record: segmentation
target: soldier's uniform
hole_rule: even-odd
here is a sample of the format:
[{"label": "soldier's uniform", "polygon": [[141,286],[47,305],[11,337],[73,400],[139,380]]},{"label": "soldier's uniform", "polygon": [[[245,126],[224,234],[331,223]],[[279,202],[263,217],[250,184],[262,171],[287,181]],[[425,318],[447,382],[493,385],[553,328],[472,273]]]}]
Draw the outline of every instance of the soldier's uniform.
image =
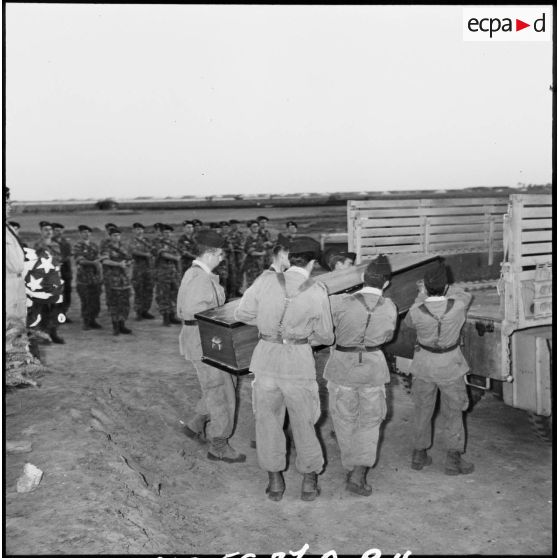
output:
[{"label": "soldier's uniform", "polygon": [[263,228],[262,223],[268,224],[268,218],[264,216],[260,216],[256,219],[260,227],[259,234],[263,242],[266,253],[264,260],[264,268],[270,267],[272,260],[272,255],[273,241],[271,233],[267,228]]},{"label": "soldier's uniform", "polygon": [[[460,456],[464,452],[465,442],[463,415],[469,404],[464,375],[470,370],[459,346],[461,330],[466,320],[467,310],[473,295],[451,285],[444,296],[430,296],[425,292],[420,292],[404,320],[407,325],[417,330],[417,344],[410,370],[413,376],[412,395],[415,406],[413,468],[420,469],[432,461],[425,451],[431,444],[431,423],[438,392],[440,390],[440,414],[445,427],[448,453],[446,463],[446,474],[471,473],[474,466],[465,462]],[[428,292],[447,285],[446,268],[441,264],[438,268],[425,274],[424,283]]]},{"label": "soldier's uniform", "polygon": [[[349,491],[368,496],[372,491],[365,481],[367,470],[375,464],[380,426],[386,415],[385,384],[390,382],[389,370],[381,347],[392,338],[397,322],[397,309],[391,300],[383,297],[381,285],[392,276],[389,263],[381,257],[370,263],[365,274],[365,287],[356,293],[330,296],[330,301],[336,341],[324,370],[324,378],[328,380],[329,408],[341,454],[342,464],[350,473],[346,487]],[[369,285],[372,274],[376,274],[375,287]]]},{"label": "soldier's uniform", "polygon": [[[228,250],[227,256],[229,275],[229,297],[239,296],[242,283],[243,265],[245,254],[244,250],[245,238],[243,233],[239,229],[231,230],[227,236],[226,252]],[[230,225],[238,224],[238,220],[230,220]]]},{"label": "soldier's uniform", "polygon": [[[138,319],[153,319],[153,317],[149,312],[152,303],[154,282],[153,275],[153,244],[148,238],[135,236],[130,240],[128,250],[133,259],[132,270],[132,277],[131,281],[134,292],[134,308]],[[140,223],[134,223],[132,228],[146,228]],[[142,253],[149,253],[149,256],[139,255]]]},{"label": "soldier's uniform", "polygon": [[[178,316],[184,321],[179,339],[180,353],[194,365],[201,387],[202,396],[196,407],[196,413],[186,426],[185,433],[191,437],[203,437],[205,433],[211,442],[208,458],[221,460],[232,463],[245,461],[245,455],[236,453],[227,443],[233,431],[236,402],[236,377],[219,369],[202,362],[202,349],[199,328],[195,317],[196,313],[223,305],[225,301],[225,293],[216,274],[197,258],[183,276],[178,294],[177,307]],[[202,231],[198,234],[201,245],[217,248],[222,248],[222,238],[213,231]]]},{"label": "soldier's uniform", "polygon": [[[175,256],[180,256],[180,252],[170,239],[162,237],[154,240],[153,245],[153,249],[155,257],[155,295],[157,305],[162,316],[164,325],[170,325],[170,323],[180,323],[175,319],[177,294],[180,282],[179,271],[179,263],[173,259],[166,258],[163,254],[165,252]],[[163,225],[163,230],[174,230],[168,225]]]},{"label": "soldier's uniform", "polygon": [[[185,233],[178,238],[177,242],[177,246],[179,247],[181,255],[181,271],[183,275],[186,271],[192,264],[197,254],[197,246],[193,235],[188,235]],[[185,221],[182,225],[190,224],[193,226],[193,221]]]},{"label": "soldier's uniform", "polygon": [[[285,414],[287,409],[296,448],[296,469],[304,475],[302,499],[312,499],[318,494],[316,473],[322,470],[324,461],[321,447],[314,426],[320,415],[320,405],[315,365],[311,345],[331,344],[334,338],[328,297],[324,286],[309,279],[308,270],[292,265],[285,273],[264,273],[247,289],[235,311],[235,319],[258,327],[260,339],[252,355],[250,370],[256,376],[253,385],[253,402],[256,424],[257,455],[260,467],[270,473],[270,485],[268,491],[272,499],[281,499],[283,488],[273,487],[273,474],[279,474],[286,467],[286,441],[283,429]],[[291,248],[291,257],[298,252],[313,251],[313,246],[309,249],[303,241]],[[307,479],[312,487],[308,490],[304,487]]]},{"label": "soldier's uniform", "polygon": [[[63,295],[62,300],[52,303],[41,304],[42,308],[37,312],[42,315],[41,328],[48,332],[53,342],[62,344],[65,343],[64,339],[58,335],[57,329],[59,324],[59,318],[63,320],[62,314],[64,314],[63,303]],[[46,257],[46,258],[52,257],[52,264],[59,273],[62,261],[60,246],[56,241],[52,240],[49,242],[42,238],[37,241],[33,247],[39,258]],[[48,223],[41,222],[41,228]]]},{"label": "soldier's uniform", "polygon": [[[92,241],[86,241],[82,239],[74,243],[73,254],[77,268],[76,277],[76,289],[81,301],[81,315],[83,320],[84,328],[88,329],[92,328],[96,329],[101,327],[95,321],[100,312],[100,300],[102,284],[102,279],[99,267],[91,265],[84,264],[85,261],[94,261],[99,259],[100,254],[98,245]],[[80,225],[79,230],[91,230],[88,226]]]},{"label": "soldier's uniform", "polygon": [[259,232],[249,234],[246,238],[244,246],[245,257],[243,267],[245,288],[250,287],[257,277],[262,273],[266,266],[265,267],[266,255],[255,255],[254,252],[265,252],[264,242]]},{"label": "soldier's uniform", "polygon": [[[72,267],[71,265],[72,249],[71,243],[67,239],[60,235],[59,237],[53,240],[59,244],[61,256],[60,275],[64,282],[63,289],[63,297],[64,299],[61,305],[61,308],[64,314],[68,314],[67,313],[71,304],[72,284]],[[59,228],[64,229],[63,225],[57,223],[53,223],[53,228]]]},{"label": "soldier's uniform", "polygon": [[[130,308],[130,302],[131,286],[129,277],[126,269],[119,267],[103,265],[103,274],[105,286],[105,294],[107,307],[112,320],[115,334],[130,332],[123,323],[128,319]],[[131,256],[122,243],[111,240],[105,244],[101,254],[103,261],[108,259],[114,262],[131,262]],[[117,228],[109,231],[120,232]]]}]

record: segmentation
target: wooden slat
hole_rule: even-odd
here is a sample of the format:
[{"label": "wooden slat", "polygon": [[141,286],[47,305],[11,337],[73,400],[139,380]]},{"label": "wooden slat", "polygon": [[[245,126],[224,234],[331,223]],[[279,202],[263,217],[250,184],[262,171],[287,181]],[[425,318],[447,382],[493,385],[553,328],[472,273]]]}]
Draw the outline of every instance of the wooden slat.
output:
[{"label": "wooden slat", "polygon": [[521,223],[522,230],[539,229],[547,229],[545,228],[551,229],[553,226],[553,219],[529,219],[531,220],[526,220]]},{"label": "wooden slat", "polygon": [[521,246],[521,255],[534,254],[546,254],[552,252],[552,242],[543,242],[539,243],[523,244]]},{"label": "wooden slat", "polygon": [[524,231],[522,234],[522,242],[531,242],[552,241],[552,230],[546,229],[548,230],[530,231]]},{"label": "wooden slat", "polygon": [[413,246],[408,246],[386,247],[378,247],[378,249],[374,249],[373,247],[362,247],[362,256],[383,253],[421,253],[420,246],[418,245]]},{"label": "wooden slat", "polygon": [[[360,218],[377,218],[394,217],[431,216],[456,215],[485,215],[485,208],[477,207],[450,207],[446,208],[426,207],[419,207],[417,208],[409,208],[404,211],[400,209],[379,209],[359,210],[358,214]],[[490,214],[498,214],[498,212],[487,212]]]},{"label": "wooden slat", "polygon": [[[434,216],[429,218],[429,222],[431,226],[437,225],[452,224],[465,224],[478,223],[480,224],[488,222],[485,216],[480,214],[478,215],[458,215],[451,217],[438,217]],[[495,214],[491,217],[494,218],[497,224],[503,222],[503,214],[497,215]]]},{"label": "wooden slat", "polygon": [[362,230],[363,238],[370,237],[377,237],[399,235],[414,235],[421,234],[423,227],[421,226],[416,226],[412,227],[399,227],[367,228]]},{"label": "wooden slat", "polygon": [[486,251],[486,243],[482,242],[471,242],[467,241],[465,242],[449,242],[437,243],[431,242],[429,245],[429,253],[435,253],[440,250],[450,250],[465,251],[475,249]]},{"label": "wooden slat", "polygon": [[521,199],[522,203],[525,205],[552,205],[552,194],[512,194],[510,197],[513,199],[517,198]]},{"label": "wooden slat", "polygon": [[364,247],[368,247],[377,245],[382,246],[389,245],[394,246],[414,244],[420,244],[421,240],[419,236],[400,236],[396,237],[377,237],[363,238],[362,245]]},{"label": "wooden slat", "polygon": [[552,254],[542,254],[544,255],[532,256],[522,256],[519,260],[519,264],[521,267],[532,266],[539,264],[550,263],[552,262]]},{"label": "wooden slat", "polygon": [[429,241],[431,244],[443,242],[458,242],[475,241],[479,243],[486,243],[488,240],[488,235],[484,231],[480,231],[473,233],[467,233],[449,234],[445,233],[439,234],[435,234],[435,230],[431,229],[431,233]]},{"label": "wooden slat", "polygon": [[[420,234],[424,228],[422,226],[416,225],[417,226],[399,227],[370,227],[362,230],[363,237],[368,237],[385,236],[407,234]],[[482,224],[475,224],[465,223],[463,224],[439,225],[430,227],[431,233],[451,233],[484,232],[488,232],[489,228],[488,223]],[[496,223],[494,227],[494,232],[502,232],[503,228],[502,223]]]},{"label": "wooden slat", "polygon": [[508,201],[507,195],[502,197],[478,198],[461,198],[457,197],[435,198],[418,198],[396,199],[357,200],[351,200],[349,203],[351,208],[358,209],[405,207],[413,206],[434,207],[459,206],[474,206],[501,205],[507,207]]},{"label": "wooden slat", "polygon": [[[522,207],[521,214],[522,220],[533,218],[545,218],[552,217],[552,206],[541,206],[539,207]],[[522,222],[522,227],[528,226]]]}]

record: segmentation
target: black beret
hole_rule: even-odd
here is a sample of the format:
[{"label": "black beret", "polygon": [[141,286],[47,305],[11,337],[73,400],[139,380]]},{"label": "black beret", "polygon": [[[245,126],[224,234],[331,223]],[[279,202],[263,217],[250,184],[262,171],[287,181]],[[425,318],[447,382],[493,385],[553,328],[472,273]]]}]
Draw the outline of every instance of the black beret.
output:
[{"label": "black beret", "polygon": [[14,221],[9,221],[8,224],[13,227],[20,228],[21,228],[21,227],[19,223]]},{"label": "black beret", "polygon": [[79,225],[78,228],[79,231],[87,231],[92,232],[92,228],[86,225]]},{"label": "black beret", "polygon": [[257,216],[257,221],[259,222],[263,220],[269,221],[268,217],[264,216],[259,216],[258,218]]},{"label": "black beret", "polygon": [[210,230],[203,230],[198,233],[196,240],[198,244],[212,248],[222,248],[225,242],[224,238],[213,230],[209,229]]},{"label": "black beret", "polygon": [[174,229],[171,225],[167,224],[162,224],[161,229],[164,231],[174,231]]},{"label": "black beret", "polygon": [[107,223],[103,226],[108,230],[110,228],[116,228],[117,226],[113,223]]},{"label": "black beret", "polygon": [[313,253],[317,258],[320,252],[320,243],[314,239],[310,237],[306,237],[302,236],[304,237],[295,238],[290,245],[289,249],[291,254],[295,254],[300,253],[309,252]]},{"label": "black beret", "polygon": [[281,246],[286,249],[290,249],[291,241],[290,239],[280,233],[279,233],[277,237],[276,244]]},{"label": "black beret", "polygon": [[52,227],[52,223],[47,221],[40,221],[39,223],[39,227],[42,228],[47,226]]},{"label": "black beret", "polygon": [[438,265],[433,268],[426,271],[424,277],[424,283],[427,290],[434,290],[436,291],[443,290],[447,284],[448,280],[446,266],[441,262],[439,262]]},{"label": "black beret", "polygon": [[250,227],[254,224],[258,224],[259,223],[255,220],[250,220],[248,221],[247,221],[246,225],[248,226],[246,227]]},{"label": "black beret", "polygon": [[134,228],[138,228],[145,229],[145,227],[142,223],[136,222],[131,226]]},{"label": "black beret", "polygon": [[65,228],[63,224],[52,222],[51,225],[54,228],[59,228],[63,229]]},{"label": "black beret", "polygon": [[193,225],[201,225],[199,226],[203,225],[203,222],[202,221],[198,219],[195,219],[192,221]]},{"label": "black beret", "polygon": [[297,223],[291,220],[289,221],[287,221],[286,226],[288,227],[292,225],[298,228],[298,227]]},{"label": "black beret", "polygon": [[364,275],[365,282],[369,282],[367,280],[374,278],[380,278],[384,280],[390,280],[392,272],[390,263],[386,255],[380,254],[375,259],[370,262],[365,270]]},{"label": "black beret", "polygon": [[222,221],[219,223],[221,227],[229,226],[229,222],[227,221]]},{"label": "black beret", "polygon": [[153,227],[156,230],[161,230],[162,226],[163,226],[162,223],[158,222],[154,224]]},{"label": "black beret", "polygon": [[240,223],[239,221],[235,219],[231,219],[229,222],[230,225],[234,224],[238,224]]},{"label": "black beret", "polygon": [[108,234],[110,235],[118,233],[119,234],[121,234],[121,231],[118,227],[114,226],[115,227],[110,227],[108,230]]},{"label": "black beret", "polygon": [[213,229],[220,228],[220,224],[215,222],[211,222],[209,225],[211,229]]},{"label": "black beret", "polygon": [[183,221],[182,225],[184,226],[189,224],[190,225],[194,225],[194,222],[190,220],[186,220],[184,221]]}]

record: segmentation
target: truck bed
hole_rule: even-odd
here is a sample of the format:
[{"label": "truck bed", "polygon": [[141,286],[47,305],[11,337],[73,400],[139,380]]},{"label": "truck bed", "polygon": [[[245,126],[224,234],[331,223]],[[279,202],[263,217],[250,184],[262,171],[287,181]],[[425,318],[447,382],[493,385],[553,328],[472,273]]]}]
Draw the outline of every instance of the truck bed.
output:
[{"label": "truck bed", "polygon": [[472,291],[473,299],[468,312],[468,319],[484,319],[499,322],[503,321],[504,315],[503,309],[501,306],[500,297],[495,286],[493,287],[486,287],[480,290]]}]

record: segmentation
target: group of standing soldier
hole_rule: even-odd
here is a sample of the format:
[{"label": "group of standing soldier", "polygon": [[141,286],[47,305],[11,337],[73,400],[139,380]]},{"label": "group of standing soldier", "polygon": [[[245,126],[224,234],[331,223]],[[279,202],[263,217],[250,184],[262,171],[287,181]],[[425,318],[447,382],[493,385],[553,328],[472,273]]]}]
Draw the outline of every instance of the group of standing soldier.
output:
[{"label": "group of standing soldier", "polygon": [[[249,369],[254,374],[252,402],[255,421],[257,458],[261,468],[268,473],[267,496],[274,501],[281,500],[285,491],[286,437],[283,428],[287,411],[296,453],[296,468],[302,475],[301,500],[310,501],[319,496],[318,475],[324,467],[324,455],[314,427],[321,414],[315,363],[312,347],[330,345],[330,355],[324,371],[329,394],[329,407],[343,466],[347,472],[345,488],[352,493],[367,497],[373,492],[366,475],[376,460],[380,428],[387,412],[385,384],[390,382],[389,370],[382,348],[395,334],[398,313],[395,304],[383,294],[391,280],[391,266],[386,256],[379,256],[368,265],[362,277],[363,287],[355,293],[328,296],[325,286],[310,276],[317,257],[314,243],[300,237],[287,245],[271,245],[274,264],[257,275],[244,293],[234,313],[235,319],[257,327],[260,337],[251,358]],[[458,344],[471,295],[448,285],[445,267],[441,265],[425,275],[416,300],[406,318],[407,324],[416,329],[418,342],[411,370],[414,377],[413,398],[415,404],[414,443],[411,467],[417,471],[433,462],[426,452],[432,441],[431,423],[437,394],[441,393],[442,420],[446,429],[447,453],[444,473],[451,475],[472,473],[474,466],[462,459],[465,440],[462,414],[468,403],[464,375],[469,370]],[[229,445],[234,423],[236,376],[202,362],[201,342],[196,313],[223,305],[225,294],[214,271],[224,258],[224,240],[209,230],[200,249],[200,254],[182,280],[178,300],[178,313],[184,324],[179,340],[181,353],[194,365],[200,384],[202,396],[183,432],[190,438],[209,446],[208,459],[241,464],[247,458]],[[266,249],[252,222],[247,256],[262,257]],[[331,268],[340,269],[354,264],[353,254],[343,253],[331,259]]]}]

